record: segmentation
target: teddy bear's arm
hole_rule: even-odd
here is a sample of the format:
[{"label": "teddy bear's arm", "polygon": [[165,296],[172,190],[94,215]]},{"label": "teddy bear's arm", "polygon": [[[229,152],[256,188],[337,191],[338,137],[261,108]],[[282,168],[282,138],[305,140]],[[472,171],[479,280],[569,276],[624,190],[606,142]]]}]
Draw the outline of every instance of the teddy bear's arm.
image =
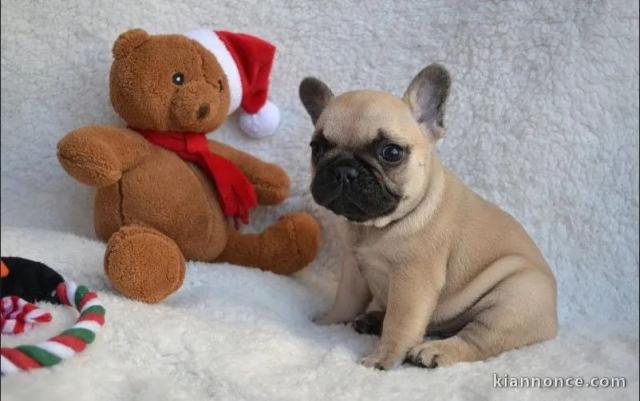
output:
[{"label": "teddy bear's arm", "polygon": [[212,152],[228,159],[235,163],[244,173],[254,186],[258,198],[258,202],[263,205],[274,205],[282,202],[288,197],[290,186],[290,179],[284,170],[277,165],[265,162],[255,157],[224,144],[216,141],[209,140],[209,147]]},{"label": "teddy bear's arm", "polygon": [[146,140],[136,133],[128,129],[96,125],[83,127],[70,132],[61,139],[57,147],[58,151],[57,156],[64,169],[73,177],[79,181],[88,185],[99,187],[111,185],[119,180],[123,172],[132,168],[145,156],[149,153],[152,147]]}]

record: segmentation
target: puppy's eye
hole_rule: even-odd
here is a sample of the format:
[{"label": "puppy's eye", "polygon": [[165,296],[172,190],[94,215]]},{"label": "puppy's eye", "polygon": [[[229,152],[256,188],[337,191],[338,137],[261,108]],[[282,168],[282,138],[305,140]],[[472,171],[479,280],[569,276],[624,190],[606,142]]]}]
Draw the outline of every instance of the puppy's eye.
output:
[{"label": "puppy's eye", "polygon": [[218,84],[219,90],[220,92],[224,91],[224,86],[222,80],[218,80]]},{"label": "puppy's eye", "polygon": [[172,76],[172,80],[173,84],[180,86],[184,84],[185,80],[183,73],[179,72],[177,72]]},{"label": "puppy's eye", "polygon": [[324,149],[323,143],[320,141],[316,139],[315,139],[310,142],[310,146],[312,150],[312,158],[316,158],[321,154]]},{"label": "puppy's eye", "polygon": [[404,149],[400,146],[396,144],[387,144],[382,147],[379,152],[379,156],[381,160],[389,164],[393,165],[397,164],[403,160],[404,156]]}]

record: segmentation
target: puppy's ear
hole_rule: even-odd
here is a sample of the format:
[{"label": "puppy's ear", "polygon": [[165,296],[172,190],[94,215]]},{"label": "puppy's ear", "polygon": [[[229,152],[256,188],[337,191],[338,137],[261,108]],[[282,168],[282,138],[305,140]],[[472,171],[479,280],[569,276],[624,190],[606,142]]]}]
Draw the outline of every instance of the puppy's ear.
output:
[{"label": "puppy's ear", "polygon": [[150,36],[147,32],[141,29],[131,29],[119,35],[119,36],[113,46],[112,52],[114,59],[120,59],[126,57],[132,50],[148,40]]},{"label": "puppy's ear", "polygon": [[446,100],[448,96],[451,83],[451,79],[449,73],[443,66],[436,64],[431,64],[422,70],[412,81],[405,93],[403,99],[410,107],[415,118],[421,126],[424,131],[430,135],[436,140],[444,136],[445,132],[443,121]]},{"label": "puppy's ear", "polygon": [[312,77],[308,77],[303,79],[299,87],[299,96],[301,101],[311,118],[314,125],[315,125],[320,115],[328,103],[334,95],[328,86],[323,82],[318,79]]}]

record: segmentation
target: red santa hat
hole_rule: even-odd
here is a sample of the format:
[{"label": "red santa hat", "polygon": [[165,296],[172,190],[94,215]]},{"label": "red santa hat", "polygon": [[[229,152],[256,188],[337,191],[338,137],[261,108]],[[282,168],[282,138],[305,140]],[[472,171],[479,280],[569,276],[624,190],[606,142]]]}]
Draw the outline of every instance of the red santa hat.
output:
[{"label": "red santa hat", "polygon": [[245,34],[205,29],[200,29],[186,33],[186,36],[196,41],[215,56],[222,68],[227,78],[230,95],[230,102],[229,113],[233,113],[236,109],[241,108],[239,123],[242,130],[251,137],[258,138],[270,135],[276,130],[280,121],[280,113],[277,107],[268,100],[269,77],[276,49],[272,44],[257,37]]}]

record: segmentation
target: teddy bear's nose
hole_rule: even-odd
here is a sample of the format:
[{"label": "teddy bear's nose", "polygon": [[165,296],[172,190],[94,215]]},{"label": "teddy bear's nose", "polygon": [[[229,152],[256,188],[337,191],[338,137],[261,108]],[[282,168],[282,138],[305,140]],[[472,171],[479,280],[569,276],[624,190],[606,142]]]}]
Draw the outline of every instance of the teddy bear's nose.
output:
[{"label": "teddy bear's nose", "polygon": [[208,104],[201,104],[197,112],[197,117],[198,119],[202,119],[206,117],[209,114],[210,108]]}]

